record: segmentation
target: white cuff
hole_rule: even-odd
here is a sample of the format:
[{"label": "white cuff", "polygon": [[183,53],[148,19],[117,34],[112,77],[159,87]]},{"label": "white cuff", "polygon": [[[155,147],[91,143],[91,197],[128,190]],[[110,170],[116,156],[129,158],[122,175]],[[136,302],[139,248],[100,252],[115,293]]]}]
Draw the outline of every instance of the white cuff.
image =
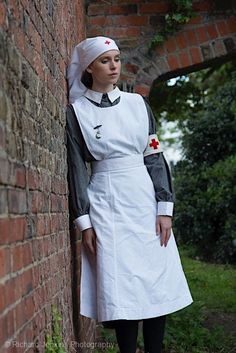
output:
[{"label": "white cuff", "polygon": [[169,202],[161,201],[157,203],[157,215],[170,216],[172,217],[173,213],[173,208],[174,204],[173,202]]},{"label": "white cuff", "polygon": [[81,232],[84,230],[92,227],[92,224],[91,223],[89,214],[85,214],[85,215],[79,217],[74,220],[74,223],[76,227],[78,227]]}]

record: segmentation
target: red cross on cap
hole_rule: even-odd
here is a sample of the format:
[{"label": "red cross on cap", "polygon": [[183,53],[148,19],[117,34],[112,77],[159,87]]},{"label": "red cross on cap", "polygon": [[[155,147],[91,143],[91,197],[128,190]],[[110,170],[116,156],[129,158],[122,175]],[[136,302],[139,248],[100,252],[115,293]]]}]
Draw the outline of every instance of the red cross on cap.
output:
[{"label": "red cross on cap", "polygon": [[111,43],[109,42],[111,41],[107,40],[106,39],[105,44],[109,45]]},{"label": "red cross on cap", "polygon": [[154,149],[158,149],[159,143],[160,142],[156,139],[151,139],[151,144],[150,142],[149,146]]}]

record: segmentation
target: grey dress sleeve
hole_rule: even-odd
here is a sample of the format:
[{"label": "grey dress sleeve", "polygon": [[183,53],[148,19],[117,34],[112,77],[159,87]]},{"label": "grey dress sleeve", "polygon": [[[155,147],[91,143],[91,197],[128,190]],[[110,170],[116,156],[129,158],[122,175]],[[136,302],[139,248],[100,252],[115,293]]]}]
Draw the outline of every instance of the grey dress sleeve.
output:
[{"label": "grey dress sleeve", "polygon": [[85,144],[79,125],[72,106],[68,105],[66,113],[66,137],[67,155],[68,173],[67,175],[69,191],[69,203],[70,223],[70,227],[73,228],[73,221],[77,218],[84,215],[89,213],[89,201],[87,193],[87,188],[89,180],[89,177],[85,161],[89,161],[93,159],[93,158],[89,153]]},{"label": "grey dress sleeve", "polygon": [[[144,157],[144,162],[147,168],[149,174],[152,180],[154,186],[155,192],[156,201],[158,202],[162,201],[167,202],[174,202],[173,188],[171,176],[169,168],[165,158],[162,152],[153,154]],[[156,124],[154,116],[150,107],[148,103],[144,99],[146,106],[147,110],[149,119],[149,134],[156,134]]]}]

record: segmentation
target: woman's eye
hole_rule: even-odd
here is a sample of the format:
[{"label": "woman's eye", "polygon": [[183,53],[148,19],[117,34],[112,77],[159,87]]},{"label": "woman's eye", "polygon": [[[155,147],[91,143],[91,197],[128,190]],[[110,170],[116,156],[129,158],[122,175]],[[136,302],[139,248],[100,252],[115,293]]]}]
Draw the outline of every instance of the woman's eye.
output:
[{"label": "woman's eye", "polygon": [[109,61],[105,59],[101,61],[104,65],[105,64]]}]

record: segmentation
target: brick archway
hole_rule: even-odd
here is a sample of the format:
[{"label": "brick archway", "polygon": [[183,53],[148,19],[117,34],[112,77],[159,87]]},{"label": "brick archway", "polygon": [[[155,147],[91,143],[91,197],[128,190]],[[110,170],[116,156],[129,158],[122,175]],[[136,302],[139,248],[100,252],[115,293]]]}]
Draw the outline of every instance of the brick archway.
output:
[{"label": "brick archway", "polygon": [[236,56],[236,19],[233,15],[236,11],[236,5],[233,5],[233,1],[228,1],[223,5],[216,5],[217,1],[210,0],[200,1],[194,1],[194,8],[196,15],[192,20],[166,41],[155,49],[151,56],[147,53],[152,37],[158,31],[165,15],[170,10],[170,1],[157,1],[123,0],[99,1],[94,0],[88,1],[87,10],[87,36],[103,35],[112,37],[118,42],[123,54],[123,72],[121,80],[126,90],[133,90],[147,96],[154,79],[164,80],[207,67],[230,59]]}]

